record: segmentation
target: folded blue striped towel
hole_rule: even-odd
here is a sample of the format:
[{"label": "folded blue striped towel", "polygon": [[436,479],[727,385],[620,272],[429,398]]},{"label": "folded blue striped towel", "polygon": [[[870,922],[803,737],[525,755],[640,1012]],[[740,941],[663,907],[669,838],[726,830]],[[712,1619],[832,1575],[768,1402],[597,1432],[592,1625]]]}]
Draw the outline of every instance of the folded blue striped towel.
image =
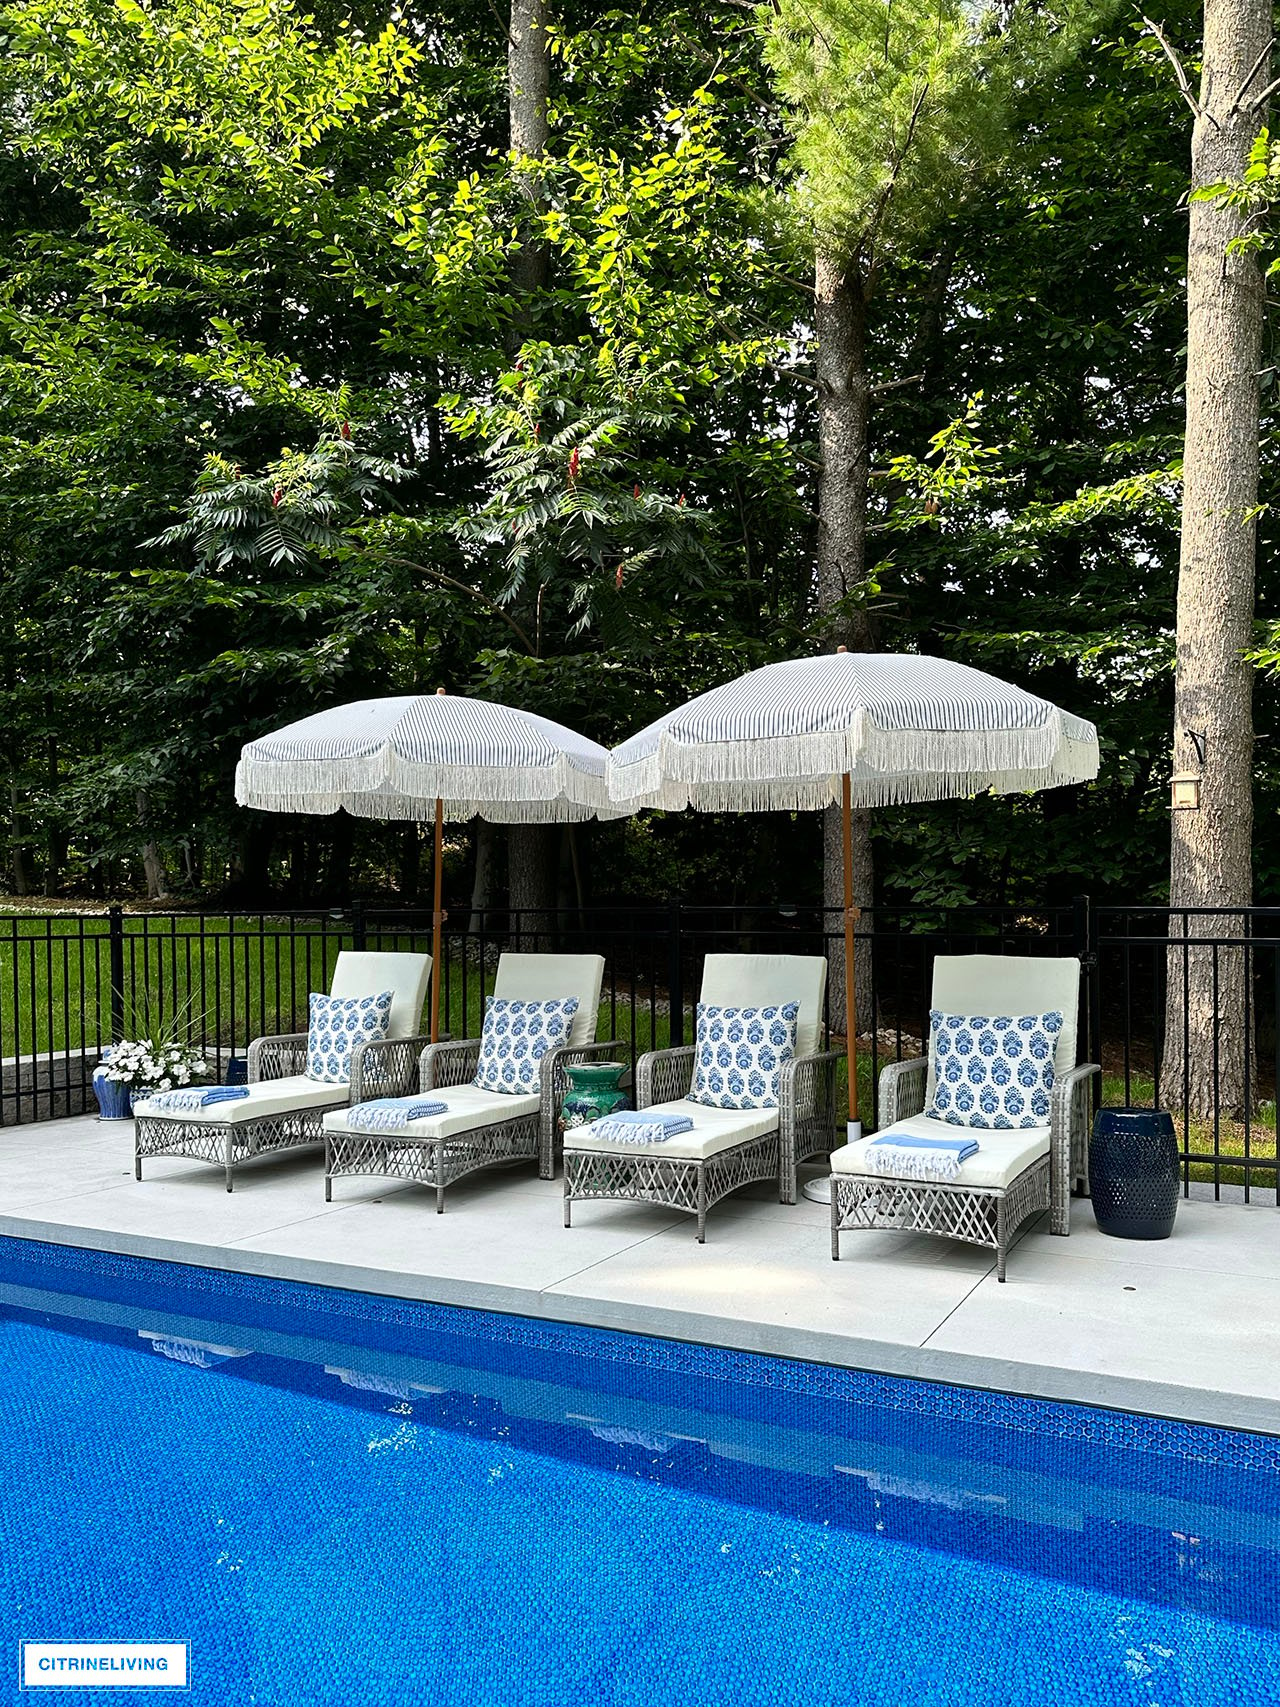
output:
[{"label": "folded blue striped towel", "polygon": [[593,1122],[584,1129],[593,1137],[638,1144],[663,1142],[675,1136],[693,1129],[693,1119],[684,1115],[658,1113],[650,1110],[623,1110]]},{"label": "folded blue striped towel", "polygon": [[979,1152],[979,1142],[970,1135],[936,1138],[906,1133],[890,1134],[868,1140],[866,1148],[867,1159],[872,1161],[876,1172],[906,1178],[945,1183],[956,1177],[963,1162]]},{"label": "folded blue striped towel", "polygon": [[410,1096],[374,1099],[351,1107],[347,1113],[347,1125],[357,1130],[374,1131],[393,1131],[402,1129],[412,1121],[448,1113],[448,1104],[436,1097]]},{"label": "folded blue striped towel", "polygon": [[249,1095],[249,1087],[245,1085],[216,1085],[204,1087],[187,1087],[154,1094],[146,1099],[150,1107],[170,1111],[190,1111],[245,1098]]}]

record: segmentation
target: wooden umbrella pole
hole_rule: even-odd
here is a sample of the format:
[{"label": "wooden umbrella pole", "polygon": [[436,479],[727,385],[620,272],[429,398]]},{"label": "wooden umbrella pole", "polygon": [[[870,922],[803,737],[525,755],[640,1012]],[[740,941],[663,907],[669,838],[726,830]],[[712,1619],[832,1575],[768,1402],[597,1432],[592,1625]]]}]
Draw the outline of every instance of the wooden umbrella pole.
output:
[{"label": "wooden umbrella pole", "polygon": [[[443,800],[438,796],[435,802],[433,865],[433,926],[432,943],[430,1039],[433,1044],[439,1041],[439,1017],[440,987],[443,974],[443,932],[444,914],[442,908],[443,826]],[[446,689],[439,688],[436,695],[445,695]]]},{"label": "wooden umbrella pole", "polygon": [[443,820],[443,802],[438,797],[435,804],[433,869],[433,938],[431,980],[431,1016],[430,1035],[432,1044],[439,1041],[439,1016],[440,986],[442,975],[442,944],[444,916],[442,908]]},{"label": "wooden umbrella pole", "polygon": [[859,1113],[855,945],[855,927],[861,913],[853,905],[853,871],[850,776],[846,773],[842,779],[842,807],[845,963],[845,1019],[847,1044],[849,1141],[862,1137]]}]

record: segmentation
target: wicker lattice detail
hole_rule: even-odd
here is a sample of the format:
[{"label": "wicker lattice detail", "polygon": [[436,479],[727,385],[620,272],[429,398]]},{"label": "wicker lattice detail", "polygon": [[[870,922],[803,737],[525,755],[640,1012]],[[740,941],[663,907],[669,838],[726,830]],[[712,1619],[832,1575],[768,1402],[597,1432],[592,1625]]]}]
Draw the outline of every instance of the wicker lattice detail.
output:
[{"label": "wicker lattice detail", "polygon": [[1091,1122],[1091,1080],[1100,1070],[1099,1066],[1085,1064],[1062,1076],[1055,1085],[1051,1105],[1051,1152],[1053,1171],[1051,1233],[1067,1236],[1070,1230],[1070,1199],[1073,1189],[1088,1193],[1088,1151]]},{"label": "wicker lattice detail", "polygon": [[272,1114],[257,1120],[232,1123],[139,1117],[135,1122],[135,1177],[141,1180],[143,1159],[159,1155],[181,1156],[224,1167],[228,1192],[232,1190],[234,1168],[251,1157],[315,1145],[322,1141],[322,1118],[326,1111],[323,1107]]},{"label": "wicker lattice detail", "polygon": [[358,1044],[351,1054],[349,1100],[353,1104],[378,1098],[406,1095],[415,1088],[421,1052],[430,1040],[423,1035],[401,1039],[390,1039]]},{"label": "wicker lattice detail", "polygon": [[566,1149],[564,1183],[565,1226],[569,1226],[573,1200],[610,1199],[645,1202],[697,1216],[699,1242],[705,1242],[706,1210],[723,1197],[745,1185],[778,1179],[780,1144],[777,1132],[730,1148],[702,1160]]},{"label": "wicker lattice detail", "polygon": [[797,1195],[797,1164],[809,1157],[830,1152],[835,1128],[836,1068],[840,1057],[837,1052],[828,1051],[787,1062],[779,1076],[779,1130],[780,1140],[779,1173],[780,1200],[786,1203],[795,1203]]},{"label": "wicker lattice detail", "polygon": [[687,1097],[692,1084],[696,1052],[694,1046],[681,1046],[642,1055],[635,1066],[636,1108],[642,1108]]},{"label": "wicker lattice detail", "polygon": [[300,1033],[259,1038],[252,1041],[249,1046],[247,1066],[247,1082],[254,1083],[305,1073],[307,1051],[307,1033]]},{"label": "wicker lattice detail", "polygon": [[1003,1281],[1008,1243],[1026,1218],[1050,1207],[1050,1159],[1046,1154],[1022,1172],[1004,1190],[856,1175],[832,1175],[832,1256],[838,1261],[840,1232],[852,1230],[895,1230],[949,1238],[997,1250],[997,1276]]},{"label": "wicker lattice detail", "polygon": [[882,1070],[879,1082],[879,1122],[881,1129],[923,1111],[925,1103],[927,1083],[927,1059],[921,1058],[892,1063]]},{"label": "wicker lattice detail", "polygon": [[368,1175],[413,1181],[436,1189],[438,1211],[443,1212],[445,1188],[467,1175],[491,1167],[533,1161],[540,1155],[540,1116],[529,1114],[443,1139],[415,1140],[403,1133],[326,1132],[326,1200],[331,1200],[331,1182],[335,1176]]},{"label": "wicker lattice detail", "polygon": [[420,1058],[419,1087],[424,1092],[468,1083],[474,1078],[478,1065],[481,1045],[479,1039],[462,1039],[430,1045],[422,1051]]}]

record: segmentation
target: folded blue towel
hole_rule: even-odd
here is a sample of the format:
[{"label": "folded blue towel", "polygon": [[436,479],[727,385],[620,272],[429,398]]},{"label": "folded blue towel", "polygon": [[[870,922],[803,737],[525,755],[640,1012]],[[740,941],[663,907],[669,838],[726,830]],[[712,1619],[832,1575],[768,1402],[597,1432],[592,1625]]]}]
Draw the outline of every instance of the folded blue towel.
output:
[{"label": "folded blue towel", "polygon": [[963,1162],[979,1152],[979,1142],[969,1134],[935,1138],[912,1134],[890,1132],[867,1142],[866,1151],[876,1171],[900,1177],[945,1183],[955,1178]]},{"label": "folded blue towel", "polygon": [[157,1093],[147,1099],[151,1107],[165,1110],[182,1111],[196,1110],[224,1102],[239,1100],[248,1097],[250,1088],[246,1085],[216,1085],[205,1087],[188,1087]]},{"label": "folded blue towel", "polygon": [[929,1137],[908,1133],[894,1134],[890,1133],[880,1137],[874,1137],[869,1141],[871,1146],[889,1146],[928,1150],[959,1151],[962,1161],[979,1150],[978,1141],[970,1135],[950,1137]]},{"label": "folded blue towel", "polygon": [[645,1110],[624,1110],[591,1123],[584,1129],[590,1136],[619,1142],[638,1143],[659,1143],[693,1129],[693,1120],[688,1116]]},{"label": "folded blue towel", "polygon": [[448,1112],[447,1102],[434,1097],[412,1096],[375,1099],[351,1107],[347,1113],[347,1125],[357,1130],[376,1131],[393,1131],[402,1129],[411,1121],[437,1116]]}]

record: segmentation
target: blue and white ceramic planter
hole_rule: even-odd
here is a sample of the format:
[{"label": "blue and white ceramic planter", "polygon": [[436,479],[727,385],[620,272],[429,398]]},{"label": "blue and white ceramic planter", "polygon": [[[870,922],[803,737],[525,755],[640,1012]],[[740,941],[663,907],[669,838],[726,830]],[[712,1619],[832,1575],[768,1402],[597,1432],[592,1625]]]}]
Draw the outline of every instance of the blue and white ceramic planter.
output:
[{"label": "blue and white ceramic planter", "polygon": [[131,1115],[130,1091],[128,1086],[107,1077],[107,1067],[111,1054],[110,1048],[104,1050],[102,1058],[92,1075],[92,1088],[100,1111],[99,1118],[103,1120],[114,1120],[129,1119]]}]

